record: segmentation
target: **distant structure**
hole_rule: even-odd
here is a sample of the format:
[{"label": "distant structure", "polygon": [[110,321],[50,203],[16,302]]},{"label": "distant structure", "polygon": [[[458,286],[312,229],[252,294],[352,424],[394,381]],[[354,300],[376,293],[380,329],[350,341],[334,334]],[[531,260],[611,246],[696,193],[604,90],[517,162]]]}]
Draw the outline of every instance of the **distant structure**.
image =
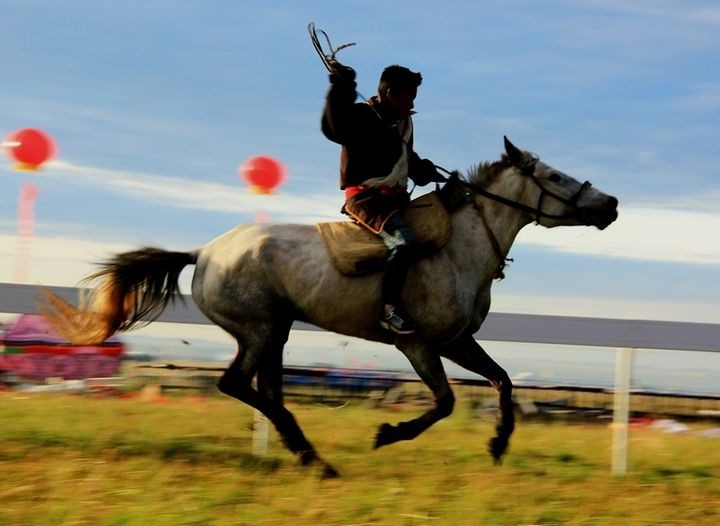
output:
[{"label": "distant structure", "polygon": [[87,346],[72,345],[59,337],[53,330],[43,316],[35,314],[24,314],[19,317],[17,321],[6,326],[4,333],[0,335],[0,371],[11,372],[21,378],[38,381],[43,381],[49,378],[79,379],[114,376],[119,370],[120,362],[125,351],[125,345],[120,339],[114,336],[99,345]]}]

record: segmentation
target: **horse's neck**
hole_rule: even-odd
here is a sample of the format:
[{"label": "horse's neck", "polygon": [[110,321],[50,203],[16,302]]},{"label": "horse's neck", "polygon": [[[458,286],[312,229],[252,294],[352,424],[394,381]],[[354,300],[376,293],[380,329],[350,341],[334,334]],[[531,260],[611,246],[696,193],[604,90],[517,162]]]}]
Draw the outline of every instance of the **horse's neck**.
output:
[{"label": "horse's neck", "polygon": [[[523,214],[506,206],[485,199],[475,205],[470,204],[461,208],[453,215],[452,258],[460,271],[479,284],[492,280],[497,270],[509,252],[518,233],[528,222]],[[497,254],[491,237],[495,238],[500,254]]]},{"label": "horse's neck", "polygon": [[529,222],[526,215],[522,212],[499,203],[493,202],[487,202],[486,199],[480,209],[479,214],[482,214],[482,219],[486,222],[496,238],[499,244],[503,256],[507,256],[520,230],[526,226]]}]

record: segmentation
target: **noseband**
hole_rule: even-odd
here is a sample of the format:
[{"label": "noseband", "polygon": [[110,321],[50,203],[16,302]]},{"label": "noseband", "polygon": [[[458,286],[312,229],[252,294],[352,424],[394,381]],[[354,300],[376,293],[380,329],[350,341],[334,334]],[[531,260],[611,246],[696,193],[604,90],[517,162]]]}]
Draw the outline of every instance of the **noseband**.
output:
[{"label": "noseband", "polygon": [[[537,185],[540,190],[540,194],[534,214],[536,224],[539,224],[540,218],[544,217],[552,219],[580,219],[580,213],[577,203],[581,195],[584,191],[592,186],[590,182],[586,180],[574,195],[567,199],[546,188],[535,175],[534,172],[537,159],[535,158],[527,169],[523,168],[523,173],[531,177],[532,181]],[[573,208],[574,213],[559,215],[548,214],[542,211],[542,206],[545,196],[549,196]]]}]

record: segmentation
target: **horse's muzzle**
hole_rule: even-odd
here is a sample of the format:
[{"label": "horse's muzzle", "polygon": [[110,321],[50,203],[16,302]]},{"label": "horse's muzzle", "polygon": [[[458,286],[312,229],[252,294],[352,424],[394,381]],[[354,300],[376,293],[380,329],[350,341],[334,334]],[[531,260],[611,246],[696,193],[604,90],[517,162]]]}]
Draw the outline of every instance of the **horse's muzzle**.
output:
[{"label": "horse's muzzle", "polygon": [[607,196],[607,197],[600,207],[590,207],[580,209],[580,216],[584,223],[590,226],[595,226],[600,230],[604,230],[617,219],[618,215],[617,206],[618,208],[618,199],[612,196]]}]

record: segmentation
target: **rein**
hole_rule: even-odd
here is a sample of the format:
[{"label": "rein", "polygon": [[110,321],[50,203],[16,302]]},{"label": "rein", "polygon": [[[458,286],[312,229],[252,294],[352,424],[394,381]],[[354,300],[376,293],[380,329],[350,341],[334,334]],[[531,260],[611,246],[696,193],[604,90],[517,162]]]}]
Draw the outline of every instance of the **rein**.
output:
[{"label": "rein", "polygon": [[[577,202],[584,191],[593,185],[588,181],[585,181],[577,192],[569,199],[565,198],[546,188],[537,178],[534,174],[535,163],[537,162],[537,157],[532,162],[527,165],[520,168],[523,174],[530,177],[532,180],[541,191],[536,208],[525,204],[493,193],[471,183],[463,182],[463,184],[468,186],[472,192],[500,203],[515,209],[523,211],[534,217],[535,222],[539,223],[541,217],[558,220],[567,219],[577,219],[580,217]],[[561,202],[574,208],[574,212],[567,214],[551,214],[543,211],[542,206],[545,196],[549,196]]]},{"label": "rein", "polygon": [[495,253],[499,260],[499,263],[492,278],[500,280],[505,278],[504,270],[508,264],[514,261],[514,259],[506,257],[503,253],[497,238],[488,223],[481,207],[473,200],[472,204],[479,216],[488,238]]},{"label": "rein", "polygon": [[[499,261],[498,265],[493,276],[494,279],[501,280],[505,278],[504,270],[509,263],[515,261],[511,258],[506,257],[501,248],[496,236],[490,227],[488,223],[482,208],[477,203],[475,200],[469,198],[469,193],[464,193],[466,203],[470,202],[480,218],[485,231],[493,250]],[[457,172],[451,172],[439,165],[435,165],[436,169],[445,173],[450,176],[450,179],[446,178],[444,182],[455,181],[459,181]],[[439,191],[439,183],[436,187],[436,191]],[[468,183],[460,182],[464,186]]]},{"label": "rein", "polygon": [[[534,172],[538,158],[533,156],[530,162],[519,168],[523,174],[531,178],[535,185],[539,187],[540,194],[536,208],[488,191],[476,185],[461,180],[462,185],[468,188],[471,192],[479,195],[514,209],[523,211],[534,217],[535,222],[539,223],[541,217],[558,220],[567,219],[579,219],[579,211],[577,202],[584,191],[592,186],[589,181],[585,181],[574,195],[568,199],[548,189],[539,181]],[[490,227],[481,208],[474,200],[470,200],[480,219],[494,252],[500,261],[494,276],[496,280],[505,278],[504,270],[508,263],[513,262],[513,258],[507,258],[501,248],[496,236]],[[546,195],[574,208],[574,212],[569,214],[550,214],[542,210],[542,205]],[[452,176],[453,173],[436,164],[435,168]]]}]

